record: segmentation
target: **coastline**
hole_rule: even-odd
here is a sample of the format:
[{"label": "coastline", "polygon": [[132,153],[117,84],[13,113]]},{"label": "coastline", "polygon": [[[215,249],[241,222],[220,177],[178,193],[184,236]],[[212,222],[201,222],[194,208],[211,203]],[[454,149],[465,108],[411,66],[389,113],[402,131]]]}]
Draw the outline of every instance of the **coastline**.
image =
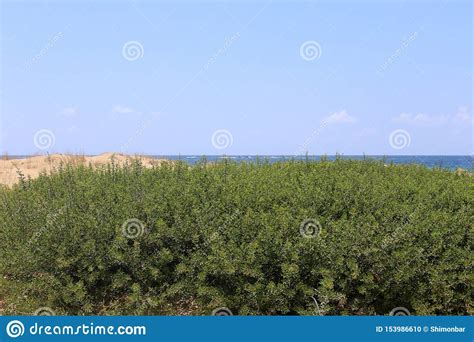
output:
[{"label": "coastline", "polygon": [[365,156],[361,155],[319,156],[264,155],[260,156],[252,155],[211,155],[207,156],[189,155],[152,155],[126,154],[109,152],[96,155],[60,154],[25,156],[4,156],[0,163],[0,185],[12,186],[18,182],[18,171],[26,177],[36,178],[43,172],[54,169],[63,164],[83,165],[96,167],[110,163],[113,159],[116,164],[121,165],[127,161],[139,158],[145,167],[149,168],[164,162],[183,161],[193,166],[204,158],[212,164],[226,158],[237,162],[254,162],[266,160],[271,163],[292,160],[304,160],[317,161],[323,158],[332,161],[338,158],[354,160],[372,159],[382,161],[387,165],[415,164],[431,168],[438,167],[448,169],[457,173],[472,173],[472,156],[466,156]]}]

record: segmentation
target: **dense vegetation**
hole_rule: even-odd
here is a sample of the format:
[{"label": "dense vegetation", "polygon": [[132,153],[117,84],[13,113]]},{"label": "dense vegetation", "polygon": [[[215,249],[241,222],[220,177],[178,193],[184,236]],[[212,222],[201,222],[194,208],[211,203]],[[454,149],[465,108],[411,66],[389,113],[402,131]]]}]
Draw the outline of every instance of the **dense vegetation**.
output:
[{"label": "dense vegetation", "polygon": [[214,165],[203,162],[192,167],[180,162],[147,169],[137,161],[124,167],[111,164],[100,169],[67,166],[34,180],[22,179],[14,189],[0,189],[0,298],[5,315],[30,313],[40,306],[50,307],[58,314],[210,314],[215,308],[228,307],[234,314],[281,315],[291,314],[358,315],[385,315],[393,308],[402,306],[419,315],[443,314],[447,315],[474,314],[473,286],[474,177],[445,170],[411,166],[385,165],[381,162],[340,160],[315,162],[293,161],[271,164],[264,161],[253,164],[224,161]]}]

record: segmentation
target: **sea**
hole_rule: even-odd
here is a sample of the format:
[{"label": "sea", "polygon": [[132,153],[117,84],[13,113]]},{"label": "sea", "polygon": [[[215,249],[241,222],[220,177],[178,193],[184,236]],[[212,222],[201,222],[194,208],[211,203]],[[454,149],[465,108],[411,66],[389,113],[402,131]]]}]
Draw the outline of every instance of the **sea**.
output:
[{"label": "sea", "polygon": [[[338,158],[353,160],[373,159],[382,161],[387,164],[393,163],[396,164],[416,164],[423,165],[430,168],[444,168],[454,170],[458,168],[469,170],[473,170],[473,156],[429,156],[425,155],[417,156],[410,156],[406,155],[400,156],[384,156],[374,155],[370,156],[354,155],[342,155],[338,156],[332,155],[324,157],[330,160],[334,160]],[[192,165],[198,162],[203,158],[210,162],[218,161],[226,158],[240,162],[253,162],[267,160],[271,163],[289,160],[311,160],[315,161],[320,160],[322,156],[309,155],[309,156],[274,155],[265,155],[261,156],[251,155],[208,155],[204,156],[192,155],[154,155],[153,158],[159,158],[184,161]]]},{"label": "sea", "polygon": [[[460,156],[414,155],[391,155],[387,156],[377,155],[327,155],[323,157],[329,160],[334,160],[338,158],[353,160],[360,160],[367,159],[380,160],[387,164],[393,163],[396,164],[416,164],[423,165],[429,168],[442,168],[454,170],[458,168],[474,171],[473,156],[469,155]],[[149,157],[160,159],[180,160],[188,163],[192,165],[197,163],[204,158],[209,162],[215,162],[227,158],[239,162],[254,162],[266,160],[271,163],[290,160],[308,160],[315,161],[320,160],[323,156],[315,155],[300,155],[296,156],[288,155],[263,155],[259,156],[255,155],[172,155],[149,155]],[[31,157],[24,155],[12,156],[9,159],[19,159]]]}]

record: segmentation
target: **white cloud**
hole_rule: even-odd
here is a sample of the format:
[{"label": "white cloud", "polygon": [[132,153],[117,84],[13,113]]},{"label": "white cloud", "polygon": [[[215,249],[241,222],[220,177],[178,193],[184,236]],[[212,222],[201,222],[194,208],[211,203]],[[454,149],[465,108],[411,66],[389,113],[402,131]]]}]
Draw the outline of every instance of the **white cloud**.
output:
[{"label": "white cloud", "polygon": [[420,113],[416,114],[416,115],[408,113],[401,113],[399,116],[392,118],[392,121],[396,123],[410,124],[431,125],[439,125],[447,123],[450,117],[442,115],[436,116],[431,116],[426,114]]},{"label": "white cloud", "polygon": [[60,113],[60,114],[67,117],[71,117],[76,115],[78,110],[78,108],[76,107],[64,107]]},{"label": "white cloud", "polygon": [[458,111],[454,115],[453,120],[460,123],[467,123],[474,124],[474,117],[473,115],[469,113],[468,108],[464,106],[460,106],[459,108],[458,106]]},{"label": "white cloud", "polygon": [[113,109],[113,112],[119,114],[128,114],[137,112],[133,109],[133,108],[125,106],[119,105],[115,105]]},{"label": "white cloud", "polygon": [[324,122],[328,124],[352,123],[355,123],[357,120],[346,112],[346,110],[341,110],[343,111],[337,112],[325,118],[323,121]]},{"label": "white cloud", "polygon": [[468,111],[467,107],[459,107],[457,112],[455,114],[445,115],[431,115],[420,113],[415,115],[408,113],[402,113],[397,116],[392,118],[392,122],[397,123],[416,125],[425,125],[440,126],[450,124],[469,123],[473,123],[473,117]]}]

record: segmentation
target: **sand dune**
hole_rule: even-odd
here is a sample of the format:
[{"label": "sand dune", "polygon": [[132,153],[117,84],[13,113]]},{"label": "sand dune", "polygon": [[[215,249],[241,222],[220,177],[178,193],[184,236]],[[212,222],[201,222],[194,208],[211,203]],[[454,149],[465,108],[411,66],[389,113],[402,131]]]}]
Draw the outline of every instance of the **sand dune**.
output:
[{"label": "sand dune", "polygon": [[27,177],[36,178],[41,172],[50,170],[62,164],[69,163],[76,165],[88,165],[97,166],[110,163],[112,159],[118,164],[122,164],[126,161],[136,158],[140,159],[145,167],[161,164],[164,160],[155,159],[147,157],[126,155],[117,153],[105,153],[100,155],[91,157],[79,155],[61,154],[54,154],[47,156],[35,156],[22,159],[0,160],[0,184],[11,186],[18,182],[18,169]]}]

